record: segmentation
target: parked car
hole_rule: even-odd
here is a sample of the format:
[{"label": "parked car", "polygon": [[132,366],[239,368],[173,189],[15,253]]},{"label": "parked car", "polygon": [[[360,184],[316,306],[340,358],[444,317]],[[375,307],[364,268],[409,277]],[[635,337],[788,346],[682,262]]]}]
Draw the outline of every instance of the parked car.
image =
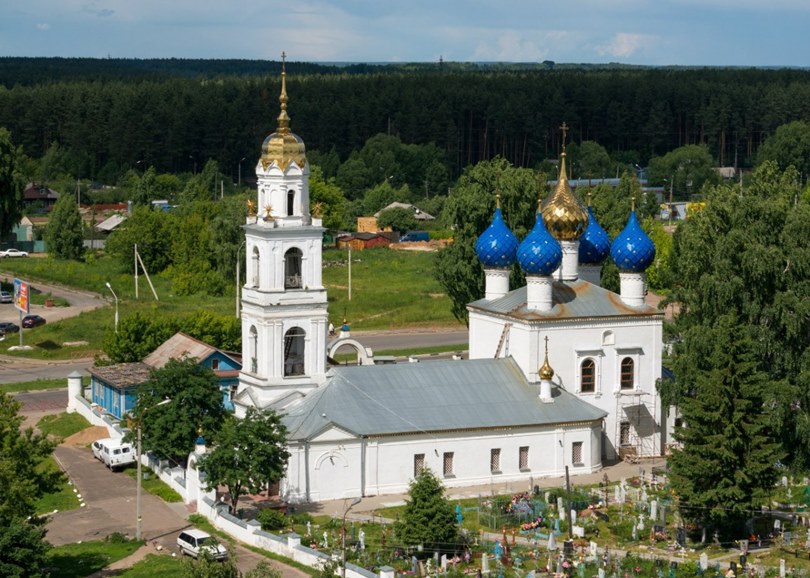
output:
[{"label": "parked car", "polygon": [[136,461],[135,452],[132,445],[124,442],[118,437],[99,440],[93,444],[93,450],[94,456],[98,453],[99,458],[111,471],[137,462]]},{"label": "parked car", "polygon": [[189,529],[180,533],[177,539],[177,545],[182,555],[186,554],[195,558],[199,557],[201,553],[206,553],[216,560],[223,560],[227,558],[227,549],[214,538],[206,532],[196,529]]},{"label": "parked car", "polygon": [[7,291],[0,291],[0,303],[13,303],[13,297],[11,293]]},{"label": "parked car", "polygon": [[20,330],[19,326],[12,322],[0,322],[0,329],[5,333],[16,333]]},{"label": "parked car", "polygon": [[15,248],[10,248],[5,250],[0,251],[0,258],[23,257],[28,257],[28,253]]},{"label": "parked car", "polygon": [[38,315],[31,314],[24,317],[22,321],[22,328],[31,328],[46,324],[46,320],[42,317]]}]

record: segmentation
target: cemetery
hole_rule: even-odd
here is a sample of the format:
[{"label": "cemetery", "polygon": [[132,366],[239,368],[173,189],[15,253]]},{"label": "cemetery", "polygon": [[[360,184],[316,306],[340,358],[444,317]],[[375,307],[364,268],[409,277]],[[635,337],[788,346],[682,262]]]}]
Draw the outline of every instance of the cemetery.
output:
[{"label": "cemetery", "polygon": [[[774,490],[772,501],[781,507],[752,516],[748,535],[729,543],[719,543],[717,536],[705,535],[701,528],[683,522],[664,473],[648,473],[641,469],[638,477],[614,481],[605,478],[597,486],[549,489],[536,487],[531,491],[451,501],[458,529],[458,539],[452,543],[438,544],[434,550],[422,544],[401,544],[394,528],[404,509],[404,505],[375,511],[372,516],[356,515],[346,521],[345,550],[346,562],[376,573],[388,565],[400,576],[527,578],[542,576],[582,578],[624,578],[643,577],[668,578],[761,576],[765,577],[810,576],[810,531],[804,501],[810,501],[810,490],[805,493],[806,484],[792,486],[786,478]],[[291,523],[284,531],[299,533],[302,543],[340,559],[342,552],[341,520],[324,516],[297,516],[290,517]]]}]

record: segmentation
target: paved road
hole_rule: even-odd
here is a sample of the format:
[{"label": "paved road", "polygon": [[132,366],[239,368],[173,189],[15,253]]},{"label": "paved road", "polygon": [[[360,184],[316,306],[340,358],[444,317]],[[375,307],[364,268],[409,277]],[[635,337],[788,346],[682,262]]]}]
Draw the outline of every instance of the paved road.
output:
[{"label": "paved road", "polygon": [[[117,531],[134,537],[136,521],[136,482],[126,474],[119,472],[112,472],[92,456],[89,448],[63,445],[56,448],[54,455],[68,475],[87,506],[77,509],[53,514],[47,526],[49,543],[59,545],[89,540],[101,540]],[[187,519],[188,512],[183,504],[168,504],[146,492],[141,492],[142,538],[154,546],[160,545],[167,552],[176,552],[176,537],[179,532],[190,525]],[[265,558],[241,546],[236,544],[237,565],[243,573],[251,569],[264,559],[278,569],[285,578],[309,578],[306,574],[296,569]]]}]

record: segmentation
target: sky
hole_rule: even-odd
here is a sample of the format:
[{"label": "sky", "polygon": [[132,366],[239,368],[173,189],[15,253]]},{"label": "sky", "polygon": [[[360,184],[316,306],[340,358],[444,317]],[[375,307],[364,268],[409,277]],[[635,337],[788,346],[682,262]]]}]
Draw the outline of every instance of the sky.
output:
[{"label": "sky", "polygon": [[427,62],[444,61],[596,63],[615,62],[640,65],[733,66],[810,66],[810,0],[573,0],[565,1],[527,0],[255,0],[0,0],[0,56],[51,56],[66,57],[250,59],[278,60],[283,50],[291,61],[328,62]]}]

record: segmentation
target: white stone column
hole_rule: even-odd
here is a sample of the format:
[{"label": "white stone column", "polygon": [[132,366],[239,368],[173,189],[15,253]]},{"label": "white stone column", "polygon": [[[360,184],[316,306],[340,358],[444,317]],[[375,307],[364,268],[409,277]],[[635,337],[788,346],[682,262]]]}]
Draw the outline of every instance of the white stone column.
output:
[{"label": "white stone column", "polygon": [[620,272],[620,296],[622,301],[627,305],[633,307],[640,307],[645,304],[646,284],[646,274],[643,272],[639,273],[631,272]]},{"label": "white stone column", "polygon": [[82,375],[77,371],[73,371],[67,376],[68,392],[68,398],[67,413],[73,413],[77,411],[77,403],[76,398],[84,396],[83,395]]},{"label": "white stone column", "polygon": [[562,250],[561,277],[563,281],[573,281],[578,279],[578,262],[579,240],[572,241],[561,241],[560,244]]},{"label": "white stone column", "polygon": [[485,300],[492,300],[504,297],[509,291],[509,285],[510,269],[489,268],[485,270]]},{"label": "white stone column", "polygon": [[602,265],[584,264],[579,266],[579,278],[600,287]]},{"label": "white stone column", "polygon": [[543,379],[540,383],[540,392],[539,397],[542,402],[547,403],[553,403],[553,399],[551,391],[551,381]]},{"label": "white stone column", "polygon": [[550,311],[553,306],[552,291],[553,293],[553,281],[551,276],[541,276],[531,275],[527,277],[527,308],[532,311]]}]

